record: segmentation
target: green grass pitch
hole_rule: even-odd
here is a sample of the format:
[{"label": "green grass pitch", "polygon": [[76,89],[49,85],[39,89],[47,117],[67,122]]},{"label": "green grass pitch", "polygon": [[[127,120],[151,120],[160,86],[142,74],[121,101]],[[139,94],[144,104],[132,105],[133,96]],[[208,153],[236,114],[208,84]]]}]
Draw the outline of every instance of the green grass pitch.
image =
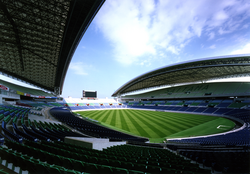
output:
[{"label": "green grass pitch", "polygon": [[139,110],[121,109],[123,110],[101,110],[83,111],[75,112],[80,114],[81,116],[90,118],[99,121],[102,125],[130,134],[149,138],[151,142],[161,142],[167,138],[175,138],[195,136],[206,135],[224,132],[231,130],[235,125],[233,121],[223,118],[219,117],[190,114],[151,111]]}]

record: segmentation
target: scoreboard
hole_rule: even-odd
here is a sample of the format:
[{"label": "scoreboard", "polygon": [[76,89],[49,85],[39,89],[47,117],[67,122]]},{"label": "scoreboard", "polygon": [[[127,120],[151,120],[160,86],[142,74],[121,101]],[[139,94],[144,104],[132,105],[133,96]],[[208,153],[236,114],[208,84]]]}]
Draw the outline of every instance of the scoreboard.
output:
[{"label": "scoreboard", "polygon": [[83,98],[89,98],[87,97],[92,98],[97,98],[97,91],[91,91],[83,90]]}]

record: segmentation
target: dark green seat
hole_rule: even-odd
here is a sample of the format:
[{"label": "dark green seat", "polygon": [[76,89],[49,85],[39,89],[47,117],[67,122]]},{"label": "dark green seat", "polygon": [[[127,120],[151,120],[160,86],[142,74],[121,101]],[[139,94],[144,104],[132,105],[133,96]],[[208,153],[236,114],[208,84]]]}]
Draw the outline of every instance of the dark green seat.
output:
[{"label": "dark green seat", "polygon": [[80,158],[81,161],[86,162],[90,162],[88,161],[89,159],[87,155],[86,155],[81,155]]},{"label": "dark green seat", "polygon": [[49,173],[50,171],[49,170],[49,166],[45,164],[33,161],[34,167],[35,165],[34,170],[34,174],[40,174]]},{"label": "dark green seat", "polygon": [[126,162],[128,160],[124,157],[117,157],[117,160]]},{"label": "dark green seat", "polygon": [[99,172],[102,173],[113,173],[113,171],[112,167],[103,165],[102,164],[99,168]]},{"label": "dark green seat", "polygon": [[[71,153],[71,158],[78,160],[81,160],[81,162],[83,158],[81,157],[84,156],[77,153]],[[85,158],[85,160],[86,160],[86,159]]]},{"label": "dark green seat", "polygon": [[104,158],[105,159],[110,158],[105,154],[99,154],[99,158]]},{"label": "dark green seat", "polygon": [[147,164],[147,160],[143,159],[138,159],[137,162],[137,164]]},{"label": "dark green seat", "polygon": [[117,160],[117,157],[112,155],[109,155],[108,158],[113,160]]},{"label": "dark green seat", "polygon": [[74,169],[73,161],[71,159],[67,158],[63,158],[62,161],[62,166],[67,169]]},{"label": "dark green seat", "polygon": [[144,174],[145,172],[133,170],[129,170],[129,174]]},{"label": "dark green seat", "polygon": [[1,149],[0,153],[2,161],[3,160],[8,160],[9,156],[8,154],[8,150],[6,149]]},{"label": "dark green seat", "polygon": [[109,163],[112,167],[112,163],[107,159],[102,158],[98,158],[99,164],[104,165],[109,165]]},{"label": "dark green seat", "polygon": [[144,164],[134,164],[134,170],[143,171],[144,173],[146,169],[146,165]]},{"label": "dark green seat", "polygon": [[96,164],[86,163],[85,166],[85,172],[92,173],[97,173],[99,169],[98,168]]},{"label": "dark green seat", "polygon": [[64,172],[64,173],[71,174],[81,174],[81,172],[73,170],[66,169]]},{"label": "dark green seat", "polygon": [[35,155],[33,156],[41,161],[45,162],[47,158],[48,153],[47,155],[46,151],[41,150],[37,150],[36,148],[35,152],[37,155],[37,157],[35,157]]},{"label": "dark green seat", "polygon": [[109,160],[112,165],[112,166],[117,167],[121,167],[121,162],[117,160]]},{"label": "dark green seat", "polygon": [[127,161],[134,163],[137,163],[137,160],[139,159],[135,158],[131,158]]},{"label": "dark green seat", "polygon": [[120,168],[115,167],[113,168],[112,168],[114,173],[124,174],[128,174],[130,172],[126,169]]},{"label": "dark green seat", "polygon": [[162,163],[164,162],[160,162],[159,165],[160,167],[171,168],[171,164],[167,163],[169,162]]},{"label": "dark green seat", "polygon": [[45,154],[48,154],[44,157],[46,157],[45,160],[47,163],[51,165],[54,164],[54,158],[50,156],[55,156],[55,155],[48,152]]},{"label": "dark green seat", "polygon": [[21,159],[21,155],[17,154],[11,150],[4,150],[3,154],[4,153],[3,157],[6,161],[6,166],[8,166],[8,163],[12,163],[14,167],[15,166],[20,166],[21,168],[19,161]]},{"label": "dark green seat", "polygon": [[149,160],[147,164],[150,165],[155,166],[159,166],[159,165],[158,161],[153,161]]},{"label": "dark green seat", "polygon": [[36,154],[33,148],[28,147],[24,145],[19,144],[21,145],[15,147],[16,149],[14,150],[18,150],[16,151],[23,153],[21,154],[25,154],[32,157],[34,154],[35,153]]},{"label": "dark green seat", "polygon": [[64,173],[64,169],[63,171],[62,169],[55,166],[50,166],[49,168],[48,166],[49,173],[58,174],[63,174]]},{"label": "dark green seat", "polygon": [[121,164],[122,168],[129,169],[133,170],[134,168],[134,167],[133,163],[129,162],[121,162]]},{"label": "dark green seat", "polygon": [[36,173],[36,163],[35,165],[36,162],[31,159],[25,159],[27,164],[29,173],[31,174]]},{"label": "dark green seat", "polygon": [[81,161],[77,160],[75,160],[74,163],[74,170],[82,172],[86,171],[85,170],[85,163]]},{"label": "dark green seat", "polygon": [[63,151],[63,156],[70,158],[74,158],[74,156],[70,151],[64,150]]},{"label": "dark green seat", "polygon": [[162,174],[163,173],[175,173],[176,170],[174,169],[169,168],[165,167],[161,167]]},{"label": "dark green seat", "polygon": [[17,162],[19,167],[23,170],[28,170],[30,168],[29,163],[28,164],[29,159],[24,159],[26,158],[17,155],[16,158],[17,156]]},{"label": "dark green seat", "polygon": [[89,157],[88,162],[91,163],[98,164],[98,158],[94,157]]},{"label": "dark green seat", "polygon": [[64,165],[63,164],[63,160],[60,156],[56,155],[52,155],[54,163],[53,164],[60,166]]},{"label": "dark green seat", "polygon": [[148,165],[146,168],[146,173],[160,173],[161,172],[161,168],[158,166],[154,166]]}]

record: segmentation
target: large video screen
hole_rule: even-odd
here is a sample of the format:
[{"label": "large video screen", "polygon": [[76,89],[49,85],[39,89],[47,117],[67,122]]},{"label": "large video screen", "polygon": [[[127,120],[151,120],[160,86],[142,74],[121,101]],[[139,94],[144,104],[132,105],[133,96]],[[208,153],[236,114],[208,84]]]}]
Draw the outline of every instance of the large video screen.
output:
[{"label": "large video screen", "polygon": [[97,91],[84,91],[83,89],[83,97],[90,97],[97,98]]}]

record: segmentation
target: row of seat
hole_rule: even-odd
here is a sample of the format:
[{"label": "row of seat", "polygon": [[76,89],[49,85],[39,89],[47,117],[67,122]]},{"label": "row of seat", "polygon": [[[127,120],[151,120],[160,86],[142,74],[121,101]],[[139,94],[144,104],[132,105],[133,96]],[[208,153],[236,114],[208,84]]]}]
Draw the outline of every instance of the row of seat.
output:
[{"label": "row of seat", "polygon": [[203,100],[197,99],[199,100],[194,100],[190,99],[192,100],[175,100],[157,101],[136,101],[127,103],[123,103],[124,105],[139,106],[144,104],[145,105],[170,105],[172,106],[177,105],[181,105],[200,106],[204,106],[215,105],[220,108],[223,107],[228,107],[237,108],[242,107],[245,105],[249,104],[250,102],[249,100],[241,101],[236,101],[236,102],[232,99],[223,99],[207,100]]},{"label": "row of seat", "polygon": [[[32,159],[39,160],[40,163],[46,164],[50,166],[56,166],[59,170],[63,170],[61,168],[68,171],[66,172],[67,174],[69,169],[71,174],[72,172],[77,173],[81,172],[94,173],[126,173],[126,174],[130,173],[134,174],[138,173],[144,173],[144,172],[132,170],[128,170],[124,168],[114,167],[102,164],[95,164],[88,161],[89,162],[82,161],[81,159],[77,159],[69,158],[65,156],[67,154],[62,155],[58,155],[57,156],[56,151],[50,152],[45,151],[38,148],[33,148],[33,147],[12,142],[7,141],[7,146],[13,150],[18,151],[16,152],[21,152],[22,155],[26,155],[28,159]],[[63,173],[65,172],[54,171],[51,173]],[[27,164],[23,164],[23,166],[26,166],[30,164],[25,163]],[[43,170],[46,174],[45,169],[43,169]]]},{"label": "row of seat", "polygon": [[[17,134],[16,134],[8,129],[6,127],[6,122],[4,121],[2,121],[2,123],[1,127],[4,134],[4,136],[11,140],[18,142],[20,142],[20,144],[23,140],[23,138]],[[3,143],[5,139],[4,138],[3,136],[0,136],[1,142],[2,143]]]},{"label": "row of seat", "polygon": [[222,135],[219,135],[210,137],[186,139],[178,140],[168,140],[169,142],[176,143],[187,143],[191,144],[193,143],[203,145],[220,145],[233,146],[237,145],[238,146],[250,146],[250,131],[248,128],[244,128],[244,129],[234,132]]},{"label": "row of seat", "polygon": [[38,159],[33,158],[30,156],[17,152],[13,150],[8,149],[1,146],[0,147],[0,152],[1,160],[6,160],[6,165],[8,165],[8,163],[12,163],[12,169],[14,172],[15,167],[19,167],[21,168],[20,172],[28,170],[30,174],[47,173],[56,173],[54,174],[60,173],[77,174],[81,174],[81,172],[75,170],[71,170],[63,167],[59,165],[52,164],[52,165],[46,162],[43,162]]},{"label": "row of seat", "polygon": [[[36,143],[32,142],[28,142],[27,141],[28,145],[24,145],[9,141],[7,141],[6,145],[13,150],[20,152],[24,155],[30,156],[34,159],[39,159],[39,161],[52,165],[62,166],[67,169],[71,169],[76,171],[94,173],[98,172],[103,173],[148,173],[197,173],[195,172],[203,173],[207,173],[210,171],[201,169],[196,165],[190,163],[190,162],[186,161],[185,165],[180,163],[173,164],[175,163],[161,162],[165,165],[158,165],[161,161],[154,163],[155,158],[147,158],[150,163],[144,164],[138,164],[130,162],[124,161],[118,161],[123,158],[116,157],[116,159],[102,158],[99,156],[98,158],[91,155],[82,155],[81,153],[77,152],[68,151],[57,148],[57,149],[52,146],[49,148],[43,149],[47,146],[41,146]],[[32,147],[36,145],[38,147]]]},{"label": "row of seat", "polygon": [[[82,135],[76,133],[71,131],[65,127],[57,125],[51,124],[46,124],[45,123],[46,127],[44,130],[41,126],[38,130],[36,127],[31,126],[31,123],[29,119],[29,127],[27,127],[24,121],[24,118],[30,110],[31,109],[16,107],[5,107],[4,106],[5,110],[9,110],[9,115],[3,118],[2,125],[2,129],[5,137],[9,139],[14,141],[21,142],[23,141],[23,139],[34,141],[38,141],[38,139],[47,141],[54,140],[58,141],[63,140],[65,136],[76,136],[81,137]],[[18,127],[17,124],[18,120],[21,120],[21,127]],[[7,129],[6,126],[10,121],[12,118],[12,122]],[[13,127],[13,131],[11,131],[10,127]],[[10,114],[14,113],[14,115]],[[1,142],[3,143],[2,139]]]},{"label": "row of seat", "polygon": [[202,150],[204,151],[198,150],[179,150],[179,153],[184,156],[199,163],[202,163],[204,166],[211,167],[216,171],[226,173],[248,173],[249,171],[249,153],[245,151],[230,151],[232,152],[224,151],[215,151],[211,150]]},{"label": "row of seat", "polygon": [[84,133],[85,134],[92,136],[97,137],[107,138],[115,140],[128,140],[139,141],[144,142],[149,140],[145,138],[143,138],[137,137],[123,133],[104,127],[93,123],[75,116],[68,110],[63,109],[59,108],[54,108],[50,110],[51,115],[52,115],[59,120],[64,123]]},{"label": "row of seat", "polygon": [[102,105],[103,106],[99,105],[101,106],[67,106],[72,110],[78,110],[93,109],[103,109],[118,108],[125,108],[128,106],[124,105],[114,105],[110,106],[104,105],[106,106]]},{"label": "row of seat", "polygon": [[[44,150],[48,150],[55,151],[59,149],[64,149],[64,155],[71,151],[71,155],[74,153],[85,155],[88,155],[80,158],[91,162],[96,161],[96,163],[104,164],[119,167],[124,167],[131,170],[135,169],[145,171],[150,169],[147,168],[157,168],[160,172],[162,168],[174,169],[178,169],[182,170],[184,169],[192,171],[203,171],[196,165],[192,164],[188,161],[184,160],[183,158],[176,155],[164,149],[149,148],[132,146],[128,145],[116,146],[101,151],[79,147],[70,144],[66,144],[61,142],[49,143],[51,142],[42,142],[42,144],[46,144],[47,146],[43,146]],[[32,142],[33,146],[38,148],[42,146]]]}]

